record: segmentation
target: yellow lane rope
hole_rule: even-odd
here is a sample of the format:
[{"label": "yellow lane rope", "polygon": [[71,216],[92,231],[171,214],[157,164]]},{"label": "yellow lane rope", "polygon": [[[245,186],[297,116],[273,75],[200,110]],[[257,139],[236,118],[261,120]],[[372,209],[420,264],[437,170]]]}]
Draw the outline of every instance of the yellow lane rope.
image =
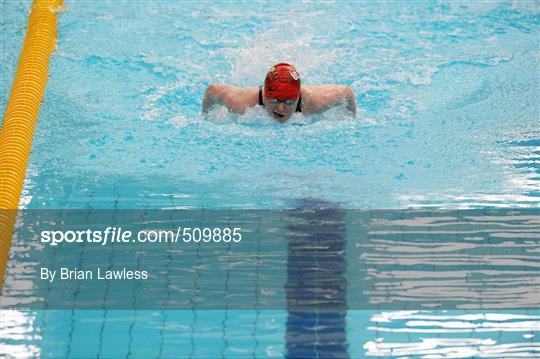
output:
[{"label": "yellow lane rope", "polygon": [[57,34],[57,14],[62,8],[64,0],[35,0],[32,6],[25,37],[0,134],[0,292],[3,285],[5,268],[7,264],[17,210],[31,148],[32,141],[40,107],[45,91],[47,83],[50,57],[56,48]]}]

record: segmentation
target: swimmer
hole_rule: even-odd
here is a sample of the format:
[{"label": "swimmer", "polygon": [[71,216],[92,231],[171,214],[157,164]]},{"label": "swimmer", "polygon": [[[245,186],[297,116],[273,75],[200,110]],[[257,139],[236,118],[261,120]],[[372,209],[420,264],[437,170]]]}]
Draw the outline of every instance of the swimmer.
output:
[{"label": "swimmer", "polygon": [[305,115],[311,115],[323,112],[332,107],[344,104],[354,118],[356,114],[356,105],[354,96],[351,89],[347,86],[330,84],[312,86],[306,85],[301,85],[300,77],[294,67],[287,63],[278,63],[272,67],[265,77],[264,86],[256,87],[238,87],[228,84],[210,84],[205,93],[202,104],[202,112],[207,113],[214,105],[219,104],[225,106],[229,111],[239,114],[244,114],[247,109],[258,105],[263,107],[271,117],[281,123],[286,122],[296,111]]}]

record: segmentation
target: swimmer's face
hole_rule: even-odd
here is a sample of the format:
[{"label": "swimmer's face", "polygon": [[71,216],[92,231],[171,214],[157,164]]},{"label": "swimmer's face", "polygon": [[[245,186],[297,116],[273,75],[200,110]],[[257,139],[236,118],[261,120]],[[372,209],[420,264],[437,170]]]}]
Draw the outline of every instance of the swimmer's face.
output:
[{"label": "swimmer's face", "polygon": [[275,102],[275,100],[269,99],[264,99],[264,106],[269,115],[274,119],[281,123],[286,122],[292,116],[296,109],[299,99],[283,102]]}]

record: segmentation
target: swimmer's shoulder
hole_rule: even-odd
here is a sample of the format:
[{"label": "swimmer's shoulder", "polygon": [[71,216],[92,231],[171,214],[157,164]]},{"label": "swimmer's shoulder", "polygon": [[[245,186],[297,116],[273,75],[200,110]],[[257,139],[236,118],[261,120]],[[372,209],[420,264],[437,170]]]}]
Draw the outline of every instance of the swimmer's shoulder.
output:
[{"label": "swimmer's shoulder", "polygon": [[228,105],[237,107],[238,106],[243,106],[251,104],[251,106],[255,106],[258,102],[258,95],[259,87],[238,87],[230,84],[224,83],[215,83],[217,84],[212,84],[207,88],[211,93],[225,101]]},{"label": "swimmer's shoulder", "polygon": [[321,107],[320,105],[322,102],[322,95],[324,91],[324,85],[301,85],[301,101],[302,113],[305,115],[310,115],[319,112]]},{"label": "swimmer's shoulder", "polygon": [[216,84],[212,85],[214,91],[225,103],[228,108],[234,112],[242,114],[249,108],[258,105],[259,87],[239,87],[232,85],[222,83],[224,84]]},{"label": "swimmer's shoulder", "polygon": [[233,101],[235,106],[236,112],[243,113],[249,108],[257,106],[259,103],[259,87],[236,87],[234,91],[235,91],[234,95],[234,99]]},{"label": "swimmer's shoulder", "polygon": [[246,100],[258,103],[259,89],[259,87],[251,86],[253,87],[237,87],[237,95],[242,98]]},{"label": "swimmer's shoulder", "polygon": [[329,104],[337,97],[346,90],[347,86],[332,84],[323,84],[321,85],[302,85],[301,89],[302,103],[302,112],[307,115],[321,112],[327,109]]},{"label": "swimmer's shoulder", "polygon": [[330,84],[324,84],[320,85],[302,85],[301,92],[302,96],[310,99],[314,99],[314,100],[323,98],[327,97],[331,97],[344,91],[348,87],[344,85]]}]

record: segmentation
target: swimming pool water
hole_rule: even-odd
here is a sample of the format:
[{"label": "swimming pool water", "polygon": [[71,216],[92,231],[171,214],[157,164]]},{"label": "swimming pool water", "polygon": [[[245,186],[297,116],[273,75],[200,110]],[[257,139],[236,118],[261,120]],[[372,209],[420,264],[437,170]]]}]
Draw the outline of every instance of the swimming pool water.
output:
[{"label": "swimming pool water", "polygon": [[[372,4],[351,2],[337,4],[299,3],[272,5],[240,3],[209,3],[95,2],[67,2],[67,11],[61,16],[59,46],[52,61],[51,75],[36,135],[28,175],[32,208],[125,207],[162,206],[281,208],[289,198],[302,198],[317,193],[318,198],[335,202],[346,208],[396,208],[431,204],[439,206],[538,206],[537,192],[538,122],[538,11],[536,2],[429,3],[425,2]],[[356,95],[359,111],[357,121],[346,121],[340,108],[318,119],[299,118],[284,127],[271,122],[258,109],[240,118],[225,120],[221,113],[209,121],[199,117],[201,99],[208,83],[227,82],[242,86],[260,84],[267,68],[280,59],[296,64],[305,84],[336,83],[350,85]],[[5,3],[8,50],[2,83],[9,86],[28,6]]]},{"label": "swimming pool water", "polygon": [[[540,11],[537,1],[487,2],[266,2],[66,1],[66,11],[60,16],[58,49],[52,59],[50,77],[36,132],[21,205],[30,209],[221,208],[287,209],[303,198],[316,198],[341,208],[481,208],[486,207],[539,208],[540,179],[538,163],[540,156],[538,54]],[[174,357],[278,357],[286,354],[287,311],[59,311],[3,312],[2,339],[11,356],[33,354],[52,357]],[[465,356],[489,357],[538,354],[538,313],[523,311],[382,312],[351,310],[346,313],[347,349],[348,356],[419,357]],[[357,120],[349,120],[341,107],[314,118],[295,117],[286,125],[273,124],[259,108],[240,116],[230,116],[218,109],[208,119],[200,116],[200,102],[209,83],[227,82],[242,86],[259,86],[269,66],[281,60],[295,64],[305,84],[339,83],[352,87],[359,109]],[[30,2],[2,1],[1,108],[3,114],[21,45]],[[529,258],[531,268],[537,267],[537,261]],[[509,330],[515,322],[523,329]]]}]

